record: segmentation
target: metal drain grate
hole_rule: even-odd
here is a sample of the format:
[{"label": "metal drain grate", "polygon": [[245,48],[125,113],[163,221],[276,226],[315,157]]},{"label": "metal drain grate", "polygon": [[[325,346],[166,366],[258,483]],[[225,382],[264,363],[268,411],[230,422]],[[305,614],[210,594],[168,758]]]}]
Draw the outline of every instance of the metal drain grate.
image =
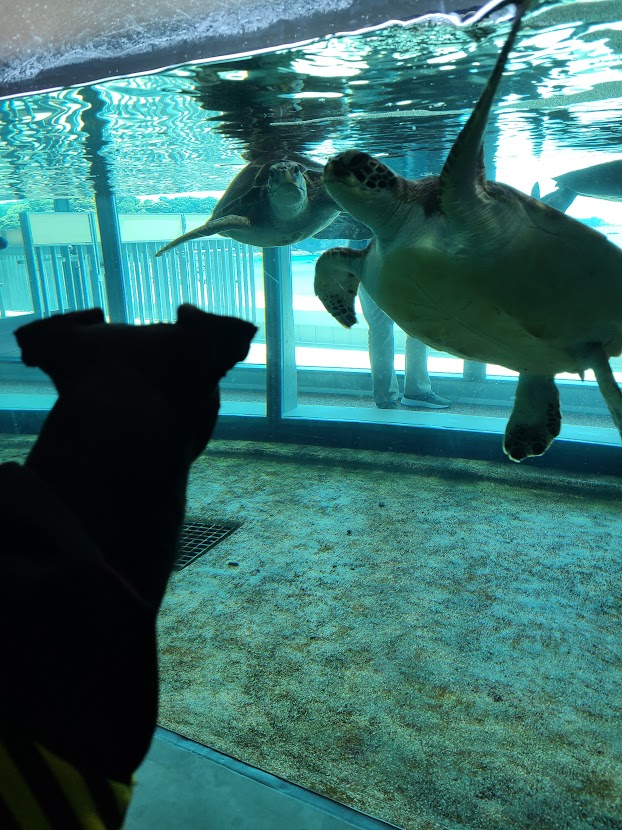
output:
[{"label": "metal drain grate", "polygon": [[183,524],[178,545],[178,557],[174,567],[176,571],[182,570],[230,535],[239,528],[240,524],[208,524],[193,522],[187,522]]}]

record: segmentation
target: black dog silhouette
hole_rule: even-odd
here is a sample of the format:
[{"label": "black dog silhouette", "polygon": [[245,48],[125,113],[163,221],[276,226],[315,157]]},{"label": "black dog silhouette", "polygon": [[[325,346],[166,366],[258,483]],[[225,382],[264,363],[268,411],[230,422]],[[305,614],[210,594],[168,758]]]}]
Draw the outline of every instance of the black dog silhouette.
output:
[{"label": "black dog silhouette", "polygon": [[155,632],[156,617],[176,555],[176,547],[185,509],[187,479],[191,464],[204,449],[215,426],[219,405],[218,381],[246,355],[257,328],[242,320],[208,314],[183,304],[176,323],[139,326],[107,324],[100,309],[57,316],[22,327],[15,333],[26,364],[42,368],[53,380],[59,395],[24,466],[12,463],[0,465],[0,609],[2,677],[0,684],[0,735],[18,756],[24,741],[41,744],[85,773],[127,783],[148,749],[156,723],[158,686]]}]

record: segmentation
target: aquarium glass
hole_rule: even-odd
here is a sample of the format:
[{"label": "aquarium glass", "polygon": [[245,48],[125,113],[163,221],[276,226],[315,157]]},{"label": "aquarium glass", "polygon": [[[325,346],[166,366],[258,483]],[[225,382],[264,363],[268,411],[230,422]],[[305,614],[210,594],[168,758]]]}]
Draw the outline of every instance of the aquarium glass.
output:
[{"label": "aquarium glass", "polygon": [[[314,293],[314,262],[329,247],[362,247],[364,238],[350,239],[347,223],[293,244],[281,257],[220,234],[194,239],[156,258],[156,252],[176,237],[205,223],[235,176],[259,156],[298,153],[318,165],[347,148],[365,149],[409,179],[438,173],[488,78],[509,26],[504,13],[465,28],[440,18],[409,26],[394,25],[228,60],[197,61],[156,73],[0,100],[0,233],[9,243],[0,253],[0,405],[4,411],[48,409],[56,396],[44,374],[22,366],[12,332],[36,317],[101,305],[111,321],[144,324],[174,321],[179,302],[251,320],[260,328],[248,357],[222,383],[223,415],[240,416],[231,441],[215,441],[191,483],[189,509],[192,519],[240,523],[240,530],[174,577],[161,616],[162,725],[403,828],[495,830],[622,828],[619,723],[620,656],[619,543],[622,521],[619,480],[556,476],[537,466],[502,465],[501,440],[516,389],[516,373],[497,365],[482,366],[430,348],[427,367],[433,391],[452,401],[449,409],[380,409],[373,404],[366,321],[357,299],[358,324],[347,330],[330,317]],[[622,30],[617,3],[557,4],[526,20],[507,66],[487,131],[485,153],[488,177],[543,196],[554,190],[557,175],[622,157]],[[397,449],[396,428],[457,430],[457,457],[470,429],[499,433],[499,466],[349,449],[313,450],[313,432],[327,421],[384,427],[383,450]],[[591,374],[559,377],[566,436],[618,450],[619,437]],[[616,197],[576,197],[567,213],[622,244],[622,172]],[[248,441],[247,418],[267,419],[266,367],[279,351],[283,389],[271,442]],[[303,423],[297,449],[278,444],[278,424]],[[395,326],[394,367],[403,393],[405,335]],[[246,183],[239,199],[266,199],[260,185]],[[267,313],[281,298],[276,333],[268,336]],[[622,359],[614,358],[614,377],[622,384]]]}]

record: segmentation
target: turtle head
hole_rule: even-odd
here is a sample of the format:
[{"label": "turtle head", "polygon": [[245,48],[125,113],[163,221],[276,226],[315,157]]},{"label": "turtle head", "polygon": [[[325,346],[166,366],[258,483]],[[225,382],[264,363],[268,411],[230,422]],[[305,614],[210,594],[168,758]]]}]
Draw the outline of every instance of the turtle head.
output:
[{"label": "turtle head", "polygon": [[294,161],[286,160],[274,163],[270,166],[267,187],[270,200],[276,212],[283,211],[289,216],[305,207],[307,199],[307,185],[301,166]]},{"label": "turtle head", "polygon": [[395,202],[394,192],[399,178],[390,168],[367,153],[355,150],[349,150],[336,156],[328,162],[324,170],[324,183],[329,193],[341,208],[374,230],[378,226],[378,221],[392,213]]}]

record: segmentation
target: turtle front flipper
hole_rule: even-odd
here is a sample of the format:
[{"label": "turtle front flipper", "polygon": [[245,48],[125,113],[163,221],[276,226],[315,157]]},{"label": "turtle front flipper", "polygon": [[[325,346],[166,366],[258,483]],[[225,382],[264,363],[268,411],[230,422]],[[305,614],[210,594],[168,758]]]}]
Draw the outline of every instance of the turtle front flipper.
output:
[{"label": "turtle front flipper", "polygon": [[467,122],[458,136],[447,158],[440,175],[440,201],[443,212],[454,221],[461,221],[468,225],[472,216],[473,204],[479,202],[481,193],[485,190],[485,171],[483,157],[483,143],[492,104],[526,10],[534,4],[534,0],[524,0],[517,7],[516,15],[507,38],[500,52],[493,71],[479,100]]},{"label": "turtle front flipper", "polygon": [[357,322],[354,306],[360,280],[360,273],[363,255],[365,251],[346,248],[333,248],[323,253],[316,263],[314,287],[315,292],[328,312],[344,327],[349,328]]},{"label": "turtle front flipper", "polygon": [[250,227],[250,220],[245,216],[227,215],[217,219],[209,220],[201,226],[178,237],[156,252],[155,256],[158,257],[179,245],[197,238],[206,237],[215,234],[221,234],[226,235],[230,230],[246,228]]},{"label": "turtle front flipper", "polygon": [[558,390],[553,376],[543,376],[521,373],[518,382],[513,410],[505,432],[503,448],[511,460],[518,462],[528,457],[542,455],[559,433],[561,428],[561,417]]}]

